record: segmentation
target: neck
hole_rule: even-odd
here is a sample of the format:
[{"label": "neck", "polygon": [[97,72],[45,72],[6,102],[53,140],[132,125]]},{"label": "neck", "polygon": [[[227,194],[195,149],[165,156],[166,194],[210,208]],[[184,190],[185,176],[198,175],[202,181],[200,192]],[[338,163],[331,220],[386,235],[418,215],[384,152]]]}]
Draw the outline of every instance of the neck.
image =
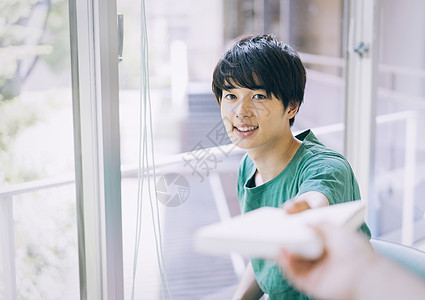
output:
[{"label": "neck", "polygon": [[257,168],[257,173],[256,175],[261,177],[259,181],[260,183],[264,183],[274,178],[283,171],[286,166],[287,166],[294,156],[298,149],[301,144],[301,142],[297,139],[291,133],[289,138],[278,142],[264,150],[257,149],[247,150],[248,155],[253,161]]}]

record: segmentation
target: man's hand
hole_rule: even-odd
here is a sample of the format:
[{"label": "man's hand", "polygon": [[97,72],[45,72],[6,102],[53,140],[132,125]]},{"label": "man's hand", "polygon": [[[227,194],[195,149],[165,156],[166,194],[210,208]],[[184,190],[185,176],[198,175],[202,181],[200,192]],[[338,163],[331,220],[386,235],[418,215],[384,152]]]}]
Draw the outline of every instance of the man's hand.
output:
[{"label": "man's hand", "polygon": [[319,192],[314,191],[310,191],[297,196],[297,197],[288,200],[283,204],[283,208],[288,214],[292,214],[301,212],[308,209],[320,207],[329,205],[329,201],[325,195]]}]

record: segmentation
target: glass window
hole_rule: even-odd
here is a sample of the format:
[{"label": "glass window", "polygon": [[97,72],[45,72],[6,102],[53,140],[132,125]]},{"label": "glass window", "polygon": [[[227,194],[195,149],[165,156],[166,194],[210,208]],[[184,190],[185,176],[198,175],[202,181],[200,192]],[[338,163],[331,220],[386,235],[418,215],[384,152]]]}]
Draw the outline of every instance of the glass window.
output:
[{"label": "glass window", "polygon": [[[199,227],[239,213],[239,206],[236,194],[236,176],[241,155],[231,152],[216,158],[208,148],[231,143],[223,134],[219,134],[222,122],[219,109],[211,90],[211,76],[216,63],[235,38],[241,35],[266,32],[271,33],[291,44],[300,52],[308,70],[308,80],[305,101],[296,120],[294,130],[338,124],[344,121],[342,37],[343,1],[251,1],[191,1],[152,0],[146,2],[147,26],[149,45],[149,62],[154,140],[156,161],[160,164],[176,154],[188,151],[197,152],[179,157],[171,164],[164,165],[157,170],[157,186],[163,243],[164,260],[170,286],[174,299],[200,298],[206,295],[214,295],[211,299],[231,299],[246,261],[239,257],[218,258],[201,255],[192,249],[192,234]],[[139,90],[140,11],[133,1],[119,0],[118,12],[124,14],[124,43],[123,60],[120,64],[120,114],[122,162],[129,172],[123,175],[122,188],[124,263],[124,275],[126,299],[131,293],[136,224],[137,172],[131,172],[138,164]],[[155,238],[147,190],[142,204],[145,214],[142,223],[142,234],[135,289],[135,297],[151,298],[161,294],[160,277],[156,259]],[[343,132],[332,127],[327,133],[322,133],[318,136],[325,143],[339,151],[343,152]],[[312,24],[306,25],[305,19],[311,20]]]},{"label": "glass window", "polygon": [[[16,193],[5,197],[0,197],[0,201],[13,201],[13,221],[8,229],[14,237],[15,245],[8,245],[15,249],[16,259],[10,258],[16,265],[17,298],[22,299],[74,299],[79,297],[77,236],[75,206],[75,186],[70,184],[74,168],[74,154],[72,124],[72,111],[68,17],[68,2],[63,0],[42,1],[2,1],[0,6],[0,105],[0,188],[23,183],[15,188]],[[63,185],[59,183],[57,188],[42,188],[67,176]],[[23,193],[19,189],[34,181],[32,191]],[[4,269],[3,276],[10,276]]]},{"label": "glass window", "polygon": [[422,195],[425,185],[423,174],[425,144],[419,137],[420,129],[424,127],[425,117],[425,21],[422,13],[425,8],[425,3],[421,1],[410,0],[408,1],[383,1],[381,6],[380,23],[380,41],[379,68],[377,88],[378,97],[376,104],[377,118],[376,135],[375,180],[377,198],[374,206],[376,210],[375,219],[377,226],[377,234],[385,239],[420,246],[425,237],[424,226],[424,216],[425,200]]}]

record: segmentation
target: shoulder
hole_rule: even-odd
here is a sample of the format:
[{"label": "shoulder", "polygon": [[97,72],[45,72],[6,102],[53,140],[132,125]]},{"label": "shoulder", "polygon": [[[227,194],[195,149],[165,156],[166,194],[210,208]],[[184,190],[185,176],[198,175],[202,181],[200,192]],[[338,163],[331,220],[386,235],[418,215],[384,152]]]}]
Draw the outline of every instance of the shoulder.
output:
[{"label": "shoulder", "polygon": [[347,160],[341,155],[335,154],[322,153],[320,154],[314,155],[307,158],[307,164],[306,164],[308,168],[317,169],[337,170],[343,172],[351,172],[351,167]]},{"label": "shoulder", "polygon": [[357,182],[353,171],[347,159],[341,154],[325,146],[321,143],[312,135],[305,138],[303,142],[303,151],[300,156],[300,160],[298,167],[299,181],[303,192],[311,190],[315,190],[320,191],[326,195],[331,202],[337,199],[341,199],[347,196],[339,195],[335,196],[334,194],[345,193],[352,195],[353,199],[359,198],[359,194]]},{"label": "shoulder", "polygon": [[337,181],[346,184],[350,182],[354,179],[354,174],[352,169],[350,165],[346,159],[341,155],[337,153],[331,153],[326,152],[322,153],[316,153],[304,159],[301,169],[300,167],[301,178],[305,179],[310,178],[314,178],[318,180],[330,181],[335,182]]},{"label": "shoulder", "polygon": [[315,170],[315,169],[324,171],[325,170],[335,170],[343,172],[352,172],[351,167],[347,160],[343,155],[339,153],[334,150],[327,147],[318,140],[314,135],[312,131],[308,130],[308,131],[303,132],[304,138],[302,142],[302,150],[301,157],[302,165],[303,169]]}]

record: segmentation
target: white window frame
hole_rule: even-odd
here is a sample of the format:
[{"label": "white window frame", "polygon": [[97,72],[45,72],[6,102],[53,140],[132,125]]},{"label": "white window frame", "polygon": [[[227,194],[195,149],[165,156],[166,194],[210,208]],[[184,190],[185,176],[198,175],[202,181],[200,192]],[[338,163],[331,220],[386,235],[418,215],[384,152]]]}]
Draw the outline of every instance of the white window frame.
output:
[{"label": "white window frame", "polygon": [[80,299],[123,299],[123,267],[121,197],[120,149],[119,126],[118,69],[117,12],[115,0],[70,0],[69,5],[70,16],[74,127],[78,229],[80,276]]},{"label": "white window frame", "polygon": [[[345,98],[346,102],[345,111],[345,154],[355,173],[360,187],[362,197],[367,206],[367,221],[373,233],[376,219],[374,215],[376,210],[372,207],[373,201],[371,201],[374,196],[373,188],[375,147],[375,139],[376,117],[375,111],[376,103],[376,85],[375,80],[377,72],[377,65],[379,22],[379,0],[347,0],[345,6],[346,42]],[[363,43],[365,48],[360,47]]]}]

